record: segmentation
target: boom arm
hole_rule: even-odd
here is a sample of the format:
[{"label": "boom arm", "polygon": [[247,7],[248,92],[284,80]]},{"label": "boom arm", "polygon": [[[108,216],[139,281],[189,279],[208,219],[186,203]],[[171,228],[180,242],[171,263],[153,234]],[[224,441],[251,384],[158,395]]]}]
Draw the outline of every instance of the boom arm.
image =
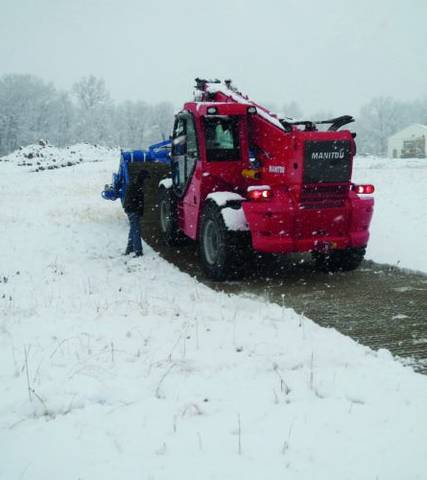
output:
[{"label": "boom arm", "polygon": [[316,125],[323,124],[331,124],[327,131],[336,131],[343,126],[348,124],[354,122],[354,118],[349,115],[345,115],[328,120],[318,121],[311,121],[307,120],[297,121],[291,121],[288,119],[280,118],[261,105],[251,100],[246,96],[241,93],[232,85],[231,80],[225,80],[223,84],[218,80],[207,80],[196,78],[196,100],[203,101],[233,102],[251,105],[257,107],[257,113],[265,119],[282,130],[289,132],[295,130],[299,126],[304,126],[306,131],[317,131]]},{"label": "boom arm", "polygon": [[226,80],[223,84],[218,80],[209,81],[197,78],[196,81],[196,101],[223,102],[232,102],[256,107],[257,111],[256,113],[281,130],[286,132],[286,130],[276,115],[261,105],[251,100],[240,92],[231,84],[231,80]]}]

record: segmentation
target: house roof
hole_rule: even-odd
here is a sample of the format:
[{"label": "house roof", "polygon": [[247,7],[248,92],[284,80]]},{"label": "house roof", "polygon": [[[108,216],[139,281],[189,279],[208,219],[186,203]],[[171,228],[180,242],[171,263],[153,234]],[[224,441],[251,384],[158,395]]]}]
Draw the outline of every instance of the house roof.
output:
[{"label": "house roof", "polygon": [[391,139],[397,136],[401,136],[403,134],[407,131],[409,132],[415,130],[421,133],[423,133],[427,134],[427,126],[422,124],[412,124],[400,130],[389,137],[389,139]]}]

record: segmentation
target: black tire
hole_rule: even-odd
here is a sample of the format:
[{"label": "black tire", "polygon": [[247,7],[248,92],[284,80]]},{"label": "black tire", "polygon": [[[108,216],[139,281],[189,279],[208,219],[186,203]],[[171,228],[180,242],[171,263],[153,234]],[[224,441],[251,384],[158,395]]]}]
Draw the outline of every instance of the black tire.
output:
[{"label": "black tire", "polygon": [[366,251],[366,247],[361,247],[357,248],[351,248],[340,250],[336,250],[329,253],[312,252],[312,256],[315,262],[316,268],[321,271],[329,272],[344,271],[349,271],[354,270],[359,267],[364,258]]},{"label": "black tire", "polygon": [[218,281],[239,277],[241,274],[241,269],[243,265],[242,254],[245,250],[244,246],[247,237],[246,232],[241,233],[229,231],[226,227],[219,207],[213,201],[208,201],[205,206],[202,213],[199,232],[199,249],[202,266],[207,275],[212,279]]},{"label": "black tire", "polygon": [[169,246],[173,246],[178,244],[180,240],[180,234],[178,224],[176,198],[171,189],[167,189],[162,187],[159,192],[159,217],[161,236],[164,243]]}]

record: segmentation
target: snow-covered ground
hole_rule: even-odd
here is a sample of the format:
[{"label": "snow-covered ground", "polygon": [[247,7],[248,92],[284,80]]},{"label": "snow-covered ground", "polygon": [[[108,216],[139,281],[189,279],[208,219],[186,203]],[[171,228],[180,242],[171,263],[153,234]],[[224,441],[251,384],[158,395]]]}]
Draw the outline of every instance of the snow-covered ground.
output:
[{"label": "snow-covered ground", "polygon": [[427,159],[389,159],[370,157],[357,157],[355,164],[354,182],[372,183],[376,186],[374,215],[370,230],[371,235],[366,257],[381,263],[387,263],[418,271],[427,272],[427,257],[425,250],[427,243]]},{"label": "snow-covered ground", "polygon": [[[0,479],[62,480],[185,479],[373,479],[419,480],[427,478],[427,378],[396,362],[386,350],[375,352],[330,329],[324,329],[287,308],[248,298],[215,293],[157,256],[147,245],[143,259],[128,259],[120,255],[125,245],[127,225],[119,204],[102,200],[99,193],[117,166],[119,152],[80,146],[57,152],[58,161],[66,163],[73,154],[84,160],[67,168],[32,173],[33,166],[17,166],[22,161],[14,154],[0,164]],[[375,260],[427,271],[424,249],[427,240],[425,219],[427,162],[358,159],[356,178],[377,185],[377,204],[368,256]]]}]

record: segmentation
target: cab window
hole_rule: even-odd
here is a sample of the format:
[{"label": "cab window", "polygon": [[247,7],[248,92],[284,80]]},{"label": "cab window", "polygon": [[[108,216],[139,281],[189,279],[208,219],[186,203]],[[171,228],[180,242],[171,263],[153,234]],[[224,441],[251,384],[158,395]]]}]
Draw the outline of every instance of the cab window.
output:
[{"label": "cab window", "polygon": [[194,168],[199,156],[196,132],[193,118],[190,114],[186,113],[178,116],[175,122],[172,141],[172,150],[171,154],[172,162],[172,177],[174,185],[179,192],[183,192],[188,182],[192,175]]},{"label": "cab window", "polygon": [[186,130],[186,123],[184,118],[178,117],[175,123],[173,135],[172,148],[172,155],[183,155],[185,152],[186,140],[185,136]]},{"label": "cab window", "polygon": [[238,119],[234,117],[219,116],[217,117],[204,117],[204,123],[206,143],[207,159],[209,161],[221,161],[240,160],[240,145],[239,138]]}]

